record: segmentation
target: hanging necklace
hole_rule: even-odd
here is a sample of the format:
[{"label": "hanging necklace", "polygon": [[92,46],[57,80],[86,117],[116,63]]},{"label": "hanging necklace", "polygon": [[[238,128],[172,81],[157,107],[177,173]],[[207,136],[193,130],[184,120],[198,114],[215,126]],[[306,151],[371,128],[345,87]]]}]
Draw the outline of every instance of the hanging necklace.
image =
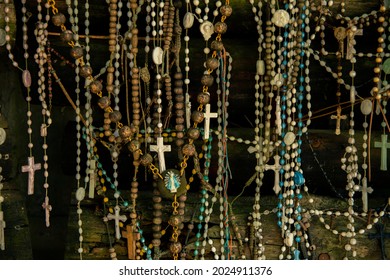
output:
[{"label": "hanging necklace", "polygon": [[24,172],[28,172],[28,195],[34,194],[34,179],[35,171],[41,169],[41,164],[35,164],[33,153],[32,132],[32,118],[31,103],[32,99],[30,95],[31,75],[27,67],[27,63],[29,56],[28,51],[28,47],[27,40],[28,42],[27,23],[28,18],[26,13],[27,11],[25,6],[26,0],[22,0],[22,9],[23,17],[22,15],[23,27],[23,42],[25,65],[25,69],[20,68],[18,63],[14,59],[14,57],[11,51],[12,47],[11,45],[9,33],[10,29],[9,24],[10,19],[8,14],[10,10],[10,5],[9,0],[4,0],[5,8],[5,15],[4,19],[6,23],[5,29],[6,33],[6,48],[9,53],[9,58],[12,62],[13,66],[17,68],[22,71],[22,78],[23,84],[27,91],[27,95],[26,99],[27,103],[27,122],[28,128],[27,130],[29,142],[27,146],[29,150],[28,165],[22,166],[21,171]]}]

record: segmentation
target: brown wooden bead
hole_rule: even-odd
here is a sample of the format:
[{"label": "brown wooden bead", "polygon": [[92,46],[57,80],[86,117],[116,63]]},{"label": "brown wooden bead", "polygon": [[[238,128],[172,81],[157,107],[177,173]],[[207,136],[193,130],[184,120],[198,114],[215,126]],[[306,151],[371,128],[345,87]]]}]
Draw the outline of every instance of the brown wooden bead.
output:
[{"label": "brown wooden bead", "polygon": [[[104,110],[105,109],[109,107],[111,103],[110,98],[106,96],[102,97],[101,97],[98,102],[99,107]],[[92,88],[91,86],[91,90],[92,92]],[[101,87],[100,90],[101,92]],[[96,91],[95,93],[97,93]],[[101,83],[100,84],[101,86]]]},{"label": "brown wooden bead", "polygon": [[203,121],[204,119],[204,113],[196,110],[197,111],[192,112],[191,118],[194,122],[199,123]]},{"label": "brown wooden bead", "polygon": [[110,124],[104,124],[103,127],[104,130],[110,130],[111,129]]},{"label": "brown wooden bead", "polygon": [[223,22],[217,22],[214,26],[214,31],[218,34],[222,34],[226,33],[227,29],[227,24]]},{"label": "brown wooden bead", "polygon": [[70,52],[70,55],[75,59],[81,58],[83,55],[83,48],[79,46],[76,46],[72,48]]},{"label": "brown wooden bead", "polygon": [[140,142],[138,140],[134,139],[129,143],[128,147],[129,151],[134,153],[135,151],[139,150],[140,146]]},{"label": "brown wooden bead", "polygon": [[183,146],[182,150],[183,154],[189,156],[193,156],[195,154],[196,150],[194,145],[190,144],[187,144]]},{"label": "brown wooden bead", "polygon": [[199,138],[200,136],[200,130],[197,128],[193,128],[193,127],[189,129],[188,128],[187,134],[189,138],[195,140]]},{"label": "brown wooden bead", "polygon": [[[90,85],[90,90],[91,92],[96,94],[101,92],[103,87],[102,83],[98,80],[94,80]],[[103,108],[103,109],[107,108],[110,104],[110,102],[107,107]],[[100,105],[100,99],[99,101],[99,107]]]},{"label": "brown wooden bead", "polygon": [[214,69],[218,68],[219,64],[218,60],[215,58],[211,57],[206,60],[206,67],[207,69],[216,70]]},{"label": "brown wooden bead", "polygon": [[60,26],[65,24],[66,23],[66,19],[65,15],[61,13],[58,13],[54,15],[53,14],[52,18],[51,18],[54,25],[59,27]]},{"label": "brown wooden bead", "polygon": [[66,30],[62,32],[61,31],[60,38],[62,41],[67,43],[72,41],[74,40],[74,36],[73,32],[69,30]]},{"label": "brown wooden bead", "polygon": [[199,93],[197,97],[197,102],[200,104],[205,105],[209,103],[210,101],[210,94],[205,92],[201,92],[203,93]]},{"label": "brown wooden bead", "polygon": [[125,139],[129,138],[132,134],[131,129],[129,126],[125,126],[121,127],[119,131],[119,135],[124,139]]},{"label": "brown wooden bead", "polygon": [[114,143],[116,139],[117,138],[113,135],[111,135],[110,137],[109,135],[109,139],[108,137],[109,142]]},{"label": "brown wooden bead", "polygon": [[91,76],[93,71],[92,72],[92,67],[89,66],[89,65],[85,65],[81,67],[80,70],[80,75],[85,78],[87,78]]},{"label": "brown wooden bead", "polygon": [[122,118],[122,113],[121,115],[120,111],[114,111],[110,113],[109,117],[111,121],[115,123],[119,122]]},{"label": "brown wooden bead", "polygon": [[201,81],[202,85],[210,87],[212,86],[214,81],[214,77],[212,75],[208,74],[204,74],[201,79]]},{"label": "brown wooden bead", "polygon": [[182,247],[181,243],[177,242],[173,242],[175,243],[171,243],[170,246],[170,250],[172,253],[177,254],[181,252],[182,248]]},{"label": "brown wooden bead", "polygon": [[143,155],[142,155],[140,159],[140,163],[144,166],[149,166],[153,161],[153,157],[148,153]]},{"label": "brown wooden bead", "polygon": [[224,5],[220,7],[220,11],[222,15],[227,17],[231,16],[233,8],[232,10],[232,7],[229,5]]}]

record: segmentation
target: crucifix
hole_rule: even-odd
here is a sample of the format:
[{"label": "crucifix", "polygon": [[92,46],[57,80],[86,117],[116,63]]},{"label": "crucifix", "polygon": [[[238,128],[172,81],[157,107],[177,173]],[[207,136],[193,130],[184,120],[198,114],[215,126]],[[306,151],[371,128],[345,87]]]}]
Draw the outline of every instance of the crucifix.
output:
[{"label": "crucifix", "polygon": [[350,25],[346,32],[347,42],[347,49],[346,58],[347,60],[351,60],[356,52],[354,47],[356,43],[355,38],[355,36],[362,36],[363,34],[363,29],[358,29],[354,24],[353,26],[351,22]]},{"label": "crucifix", "polygon": [[115,220],[115,227],[116,239],[120,240],[121,236],[119,222],[125,222],[127,219],[128,218],[124,215],[120,215],[120,210],[119,206],[115,206],[114,211],[115,209],[115,214],[113,214],[109,213],[107,216],[108,220]]},{"label": "crucifix", "polygon": [[170,152],[171,150],[171,146],[169,145],[164,145],[163,141],[163,137],[159,136],[161,137],[157,137],[157,145],[150,145],[150,150],[154,152],[157,152],[158,156],[159,165],[160,173],[166,170],[165,161],[164,152]]},{"label": "crucifix", "polygon": [[274,165],[270,165],[266,164],[264,167],[265,170],[273,170],[275,175],[274,184],[273,190],[277,195],[281,190],[279,183],[280,181],[280,174],[279,172],[281,168],[280,162],[279,164],[280,157],[277,153],[274,157]]},{"label": "crucifix", "polygon": [[343,56],[344,58],[344,39],[345,39],[347,35],[347,31],[346,28],[342,27],[338,27],[334,29],[334,35],[337,40],[339,44],[339,51],[341,59]]},{"label": "crucifix", "polygon": [[191,126],[191,107],[190,96],[187,92],[186,94],[185,98],[186,102],[185,100],[186,107],[185,105],[186,113],[186,124],[188,130]]},{"label": "crucifix", "polygon": [[28,172],[28,195],[30,195],[34,194],[34,179],[35,171],[41,169],[41,163],[34,164],[34,157],[28,157],[28,165],[26,165],[22,166],[22,172]]},{"label": "crucifix", "polygon": [[381,137],[381,142],[374,142],[375,148],[381,148],[381,163],[380,170],[385,171],[387,171],[387,149],[390,149],[390,143],[387,142],[388,135],[384,134],[382,134]]},{"label": "crucifix", "polygon": [[45,200],[43,204],[42,203],[42,207],[45,211],[45,215],[46,227],[50,227],[50,211],[52,210],[52,206],[49,203],[49,197],[47,196],[45,196]]},{"label": "crucifix", "polygon": [[212,118],[216,118],[218,117],[218,113],[212,113],[210,112],[211,108],[211,106],[210,104],[206,104],[206,106],[204,116],[205,123],[204,124],[204,139],[209,139],[210,127],[210,119]]},{"label": "crucifix", "polygon": [[139,240],[139,233],[135,231],[135,227],[131,225],[127,225],[125,231],[122,231],[122,233],[123,237],[127,239],[128,255],[128,259],[131,260],[135,260],[136,258],[136,241]]},{"label": "crucifix", "polygon": [[88,172],[89,176],[89,198],[93,199],[94,197],[95,190],[97,177],[96,174],[96,161],[94,160],[90,160],[90,164]]},{"label": "crucifix", "polygon": [[347,116],[345,115],[341,115],[341,106],[338,106],[336,112],[338,114],[334,115],[331,115],[331,119],[336,119],[336,128],[335,133],[336,135],[340,135],[341,131],[340,129],[341,125],[341,120],[343,120],[347,119]]},{"label": "crucifix", "polygon": [[365,176],[362,180],[362,185],[360,189],[361,193],[362,191],[362,196],[363,210],[366,214],[368,210],[368,194],[371,194],[373,191],[373,189],[367,185],[367,179]]},{"label": "crucifix", "polygon": [[6,226],[6,224],[4,220],[4,215],[3,211],[0,211],[0,250],[5,250],[5,237],[4,230]]}]

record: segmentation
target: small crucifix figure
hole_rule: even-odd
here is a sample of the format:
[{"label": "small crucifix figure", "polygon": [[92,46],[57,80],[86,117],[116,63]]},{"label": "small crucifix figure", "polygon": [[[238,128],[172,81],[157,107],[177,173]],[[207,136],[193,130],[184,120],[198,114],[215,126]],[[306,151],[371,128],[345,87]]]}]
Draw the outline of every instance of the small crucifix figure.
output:
[{"label": "small crucifix figure", "polygon": [[34,179],[35,171],[41,169],[41,163],[34,164],[34,157],[28,157],[28,165],[22,166],[22,172],[28,172],[28,195],[33,195],[34,193]]},{"label": "small crucifix figure", "polygon": [[90,164],[88,172],[89,176],[89,198],[93,199],[94,197],[95,190],[97,178],[96,173],[96,161],[94,160],[90,160]]},{"label": "small crucifix figure", "polygon": [[3,211],[0,211],[0,250],[5,250],[5,237],[4,230],[6,226],[6,224],[4,220],[4,215]]},{"label": "small crucifix figure", "polygon": [[368,210],[368,194],[371,194],[373,191],[374,190],[370,187],[369,186],[368,188],[367,179],[365,176],[362,180],[362,185],[360,191],[362,192],[362,196],[363,210],[366,214]]},{"label": "small crucifix figure", "polygon": [[281,190],[279,183],[280,181],[280,174],[279,172],[281,168],[280,162],[279,164],[280,157],[277,153],[274,157],[274,165],[269,165],[267,163],[264,167],[265,170],[273,170],[275,174],[274,185],[273,189],[276,194],[278,194]]},{"label": "small crucifix figure", "polygon": [[362,36],[363,34],[363,29],[359,29],[354,25],[350,24],[350,25],[346,32],[347,34],[347,49],[346,58],[347,60],[351,60],[356,52],[354,47],[356,43],[355,40],[355,36]]},{"label": "small crucifix figure", "polygon": [[381,136],[381,142],[374,142],[375,148],[381,148],[381,161],[380,170],[385,171],[387,171],[387,149],[390,149],[390,143],[387,142],[388,136],[389,135],[383,134]]},{"label": "small crucifix figure", "polygon": [[186,93],[185,101],[186,107],[185,105],[186,113],[186,124],[188,130],[191,126],[191,105],[190,98],[188,93]]},{"label": "small crucifix figure", "polygon": [[121,238],[120,228],[119,223],[120,221],[125,222],[127,219],[128,218],[124,215],[120,215],[120,210],[119,206],[115,206],[114,210],[115,212],[115,214],[111,214],[111,213],[107,215],[108,220],[115,220],[115,231],[116,235],[115,235],[118,240]]},{"label": "small crucifix figure", "polygon": [[163,137],[157,137],[157,145],[150,145],[150,150],[154,152],[157,152],[158,156],[159,165],[159,169],[160,173],[166,170],[164,152],[170,152],[171,150],[171,146],[169,145],[164,145],[163,141]]},{"label": "small crucifix figure", "polygon": [[52,209],[52,207],[49,203],[49,197],[47,196],[45,196],[45,201],[42,205],[42,207],[45,211],[45,215],[46,227],[50,227],[50,212]]},{"label": "small crucifix figure", "polygon": [[206,104],[206,106],[204,116],[204,122],[205,120],[204,127],[204,139],[209,139],[210,129],[210,119],[212,118],[216,118],[218,117],[218,113],[212,113],[210,112],[211,108],[211,106],[210,104]]},{"label": "small crucifix figure", "polygon": [[136,241],[139,240],[139,233],[135,231],[135,227],[131,225],[127,225],[126,227],[126,231],[122,231],[122,233],[123,237],[127,239],[128,253],[128,259],[131,260],[135,260],[136,258]]},{"label": "small crucifix figure", "polygon": [[347,116],[345,115],[341,115],[341,106],[338,106],[336,112],[338,114],[334,115],[331,115],[331,119],[336,119],[336,128],[335,133],[336,135],[340,135],[341,131],[340,126],[341,128],[341,120],[343,120],[347,119]]}]

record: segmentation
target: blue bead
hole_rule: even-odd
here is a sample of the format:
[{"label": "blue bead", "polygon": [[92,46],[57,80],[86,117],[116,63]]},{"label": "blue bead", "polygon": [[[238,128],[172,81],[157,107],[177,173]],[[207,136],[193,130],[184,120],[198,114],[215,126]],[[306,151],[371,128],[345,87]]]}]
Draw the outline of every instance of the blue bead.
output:
[{"label": "blue bead", "polygon": [[281,165],[285,165],[285,159],[281,159],[280,162]]},{"label": "blue bead", "polygon": [[298,141],[299,146],[300,145],[302,145],[302,140],[300,138]]},{"label": "blue bead", "polygon": [[139,234],[143,235],[141,234],[143,234],[143,230],[140,229],[138,230]]},{"label": "blue bead", "polygon": [[277,212],[277,217],[280,218],[282,217],[282,212],[280,211]]},{"label": "blue bead", "polygon": [[[282,200],[283,198],[283,194],[279,193],[278,198],[278,199]],[[282,182],[281,181],[281,183],[282,183]]]},{"label": "blue bead", "polygon": [[294,181],[295,185],[300,186],[304,184],[304,178],[302,174],[303,173],[301,173],[297,171],[294,174]]},{"label": "blue bead", "polygon": [[286,38],[290,35],[289,34],[286,30],[284,33],[284,37]]},{"label": "blue bead", "polygon": [[305,19],[306,17],[306,15],[305,14],[301,14],[301,19]]},{"label": "blue bead", "polygon": [[286,47],[288,46],[288,42],[284,41],[286,42],[283,42],[283,46]]},{"label": "blue bead", "polygon": [[282,101],[286,102],[285,101],[287,100],[287,96],[285,95],[282,96]]},{"label": "blue bead", "polygon": [[193,244],[197,247],[199,247],[200,243],[199,241],[195,241],[195,244]]},{"label": "blue bead", "polygon": [[302,47],[305,47],[306,43],[304,42],[302,42],[300,43]]},{"label": "blue bead", "polygon": [[140,239],[141,242],[145,242],[145,240],[142,236]]},{"label": "blue bead", "polygon": [[303,83],[305,79],[303,76],[299,76],[301,77],[299,79],[301,83]]},{"label": "blue bead", "polygon": [[283,60],[282,64],[286,66],[288,62],[286,61],[288,60]]},{"label": "blue bead", "polygon": [[202,197],[201,199],[201,203],[204,204],[206,200],[204,200],[206,199]]},{"label": "blue bead", "polygon": [[[284,183],[283,182],[279,182],[279,186],[282,187],[284,186]],[[282,174],[284,173],[284,169],[283,172],[279,172]],[[282,170],[281,169],[281,171],[282,171]]]},{"label": "blue bead", "polygon": [[284,156],[286,152],[285,150],[281,150],[280,153],[281,156]]},{"label": "blue bead", "polygon": [[[302,22],[301,27],[303,30],[306,26],[306,24],[304,23],[303,24]],[[304,36],[304,33],[301,35]]]},{"label": "blue bead", "polygon": [[296,249],[295,248],[294,255],[294,260],[300,260],[300,251]]},{"label": "blue bead", "polygon": [[202,224],[200,222],[197,226],[197,227],[200,231],[202,228]]},{"label": "blue bead", "polygon": [[301,228],[301,225],[298,223],[295,224],[295,229],[298,230],[302,229]]},{"label": "blue bead", "polygon": [[111,178],[110,177],[106,177],[106,181],[109,182],[111,182]]},{"label": "blue bead", "polygon": [[300,63],[299,67],[300,69],[304,69],[305,65],[302,63]]},{"label": "blue bead", "polygon": [[303,197],[304,196],[300,193],[297,195],[298,199],[302,199]]},{"label": "blue bead", "polygon": [[199,234],[198,232],[196,235],[196,238],[200,238],[201,236],[200,232]]},{"label": "blue bead", "polygon": [[289,4],[287,3],[285,3],[284,8],[286,10],[290,9],[289,8]]},{"label": "blue bead", "polygon": [[302,85],[299,86],[299,91],[302,92],[304,91],[304,86]]},{"label": "blue bead", "polygon": [[198,217],[200,221],[203,221],[203,216],[202,215],[198,215],[200,216]]},{"label": "blue bead", "polygon": [[281,119],[285,120],[286,119],[286,115],[284,114],[282,114],[281,117]]},{"label": "blue bead", "polygon": [[209,181],[209,177],[206,175],[203,176],[203,177],[205,181]]},{"label": "blue bead", "polygon": [[282,52],[283,56],[287,56],[288,52],[285,50]]},{"label": "blue bead", "polygon": [[282,222],[280,221],[278,221],[277,224],[280,228],[282,226]]},{"label": "blue bead", "polygon": [[124,201],[123,204],[124,207],[126,207],[130,204],[126,201]]},{"label": "blue bead", "polygon": [[297,207],[297,210],[300,214],[302,211],[302,207],[300,205]]},{"label": "blue bead", "polygon": [[301,158],[299,157],[296,159],[298,163],[301,163]]},{"label": "blue bead", "polygon": [[204,195],[208,192],[204,189],[202,189],[201,192],[202,195]]},{"label": "blue bead", "polygon": [[283,73],[282,76],[285,80],[286,79],[288,78],[288,74],[287,73]]},{"label": "blue bead", "polygon": [[284,103],[281,107],[282,110],[286,110],[286,105]]},{"label": "blue bead", "polygon": [[300,215],[297,216],[297,221],[301,221],[302,220],[302,216]]},{"label": "blue bead", "polygon": [[198,250],[194,250],[194,256],[197,256],[198,254]]},{"label": "blue bead", "polygon": [[277,206],[279,209],[282,209],[283,206],[282,203],[279,202]]},{"label": "blue bead", "polygon": [[150,249],[148,249],[147,252],[148,255],[152,255],[150,254],[152,253]]},{"label": "blue bead", "polygon": [[302,110],[303,105],[302,104],[298,104],[298,106],[297,106],[299,110]]},{"label": "blue bead", "polygon": [[298,114],[298,118],[300,119],[304,116],[303,115],[300,111]]},{"label": "blue bead", "polygon": [[[285,124],[287,123],[283,123],[282,125],[282,129],[283,127],[285,129],[287,125]],[[283,135],[283,137],[284,137],[284,136]]]},{"label": "blue bead", "polygon": [[110,187],[112,189],[116,189],[115,185],[113,184],[111,184]]},{"label": "blue bead", "polygon": [[302,128],[303,126],[303,122],[301,121],[298,122],[298,127]]},{"label": "blue bead", "polygon": [[105,170],[103,170],[102,173],[105,177],[106,175],[107,174]]},{"label": "blue bead", "polygon": [[101,163],[97,163],[99,164],[97,165],[100,170],[102,168],[102,164]]},{"label": "blue bead", "polygon": [[205,207],[203,206],[201,206],[200,209],[201,212],[204,212],[205,211]]},{"label": "blue bead", "polygon": [[296,196],[293,194],[291,194],[290,197],[292,199]]},{"label": "blue bead", "polygon": [[301,239],[298,235],[295,239],[295,241],[299,243],[301,240]]}]

